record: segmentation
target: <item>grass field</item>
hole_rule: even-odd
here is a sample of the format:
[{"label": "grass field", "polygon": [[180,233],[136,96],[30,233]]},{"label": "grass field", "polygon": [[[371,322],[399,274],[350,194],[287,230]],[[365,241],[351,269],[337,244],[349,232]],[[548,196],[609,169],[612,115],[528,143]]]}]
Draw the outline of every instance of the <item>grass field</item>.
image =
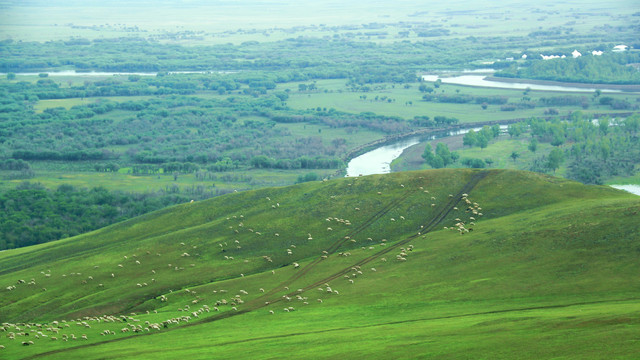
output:
[{"label": "grass field", "polygon": [[[376,358],[630,358],[635,354],[639,321],[640,293],[634,277],[640,269],[633,251],[638,245],[640,203],[637,197],[605,187],[590,186],[534,173],[503,170],[481,171],[448,169],[341,179],[239,193],[206,201],[180,205],[70,239],[0,253],[0,317],[7,323],[23,322],[30,335],[10,324],[0,341],[3,358],[173,358],[187,356],[199,358],[365,357]],[[461,190],[466,192],[474,210],[485,214],[472,221],[464,209]],[[459,217],[471,231],[461,235],[453,229]],[[34,346],[22,346],[22,341],[34,341]],[[114,318],[96,318],[113,313]]]},{"label": "grass field", "polygon": [[[416,116],[428,116],[432,118],[436,116],[456,117],[462,123],[468,123],[519,118],[543,117],[546,107],[541,106],[534,109],[526,109],[514,111],[501,111],[501,105],[489,105],[484,111],[479,104],[464,104],[429,102],[422,100],[422,94],[418,89],[418,85],[412,84],[407,90],[402,84],[382,84],[385,90],[371,91],[366,93],[346,91],[345,81],[335,80],[326,81],[320,80],[315,83],[319,91],[310,93],[306,92],[292,92],[287,104],[294,109],[332,108],[351,113],[372,112],[377,114],[389,116],[397,116],[407,119],[411,119]],[[512,90],[443,84],[436,92],[451,95],[494,96],[503,96],[508,98],[510,103],[519,103],[524,96],[523,90]],[[614,111],[608,106],[602,106],[593,102],[587,110],[577,106],[565,106],[559,107],[560,115],[566,115],[574,111],[581,111],[586,114],[624,112],[626,111]],[[537,102],[541,97],[565,96],[563,95],[593,97],[588,93],[580,93],[544,91],[530,91],[527,95],[531,101]],[[636,102],[637,93],[606,94],[617,99],[626,99],[632,103]],[[380,100],[384,97],[394,100],[392,102]],[[366,100],[360,97],[366,95]]]}]

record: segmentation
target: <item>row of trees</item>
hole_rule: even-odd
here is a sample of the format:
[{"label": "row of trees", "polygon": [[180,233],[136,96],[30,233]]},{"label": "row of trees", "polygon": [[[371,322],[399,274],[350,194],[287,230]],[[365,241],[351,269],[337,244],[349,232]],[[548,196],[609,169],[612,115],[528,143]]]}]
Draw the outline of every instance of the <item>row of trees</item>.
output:
[{"label": "row of trees", "polygon": [[628,64],[636,64],[640,62],[640,53],[634,52],[624,52],[622,53],[606,53],[601,56],[595,56],[587,55],[576,58],[571,57],[547,60],[538,59],[527,61],[523,64],[515,63],[511,66],[496,73],[495,76],[559,81],[585,83],[626,84],[640,84],[640,72]]},{"label": "row of trees", "polygon": [[471,129],[464,135],[463,140],[463,145],[473,147],[477,146],[483,149],[487,147],[489,143],[489,141],[499,136],[501,132],[499,125],[494,125],[492,126],[485,126],[477,132],[473,129]]}]

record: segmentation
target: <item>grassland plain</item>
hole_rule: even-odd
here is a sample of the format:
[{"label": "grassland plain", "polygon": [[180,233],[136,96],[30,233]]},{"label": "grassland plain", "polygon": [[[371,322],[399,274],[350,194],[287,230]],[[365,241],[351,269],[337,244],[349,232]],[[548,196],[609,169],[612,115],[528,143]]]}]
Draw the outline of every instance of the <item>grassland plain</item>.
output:
[{"label": "grassland plain", "polygon": [[[594,0],[557,2],[545,1],[527,5],[518,0],[504,1],[499,7],[484,3],[476,3],[464,0],[426,6],[421,2],[405,1],[390,2],[378,1],[324,1],[320,4],[312,1],[267,1],[259,3],[248,1],[220,4],[201,1],[159,3],[146,1],[127,2],[126,10],[118,0],[109,3],[83,2],[82,10],[75,9],[76,2],[28,2],[8,1],[3,3],[0,32],[4,38],[27,41],[65,40],[73,36],[91,39],[101,38],[146,36],[165,42],[178,42],[189,45],[239,43],[247,41],[272,41],[301,36],[330,37],[340,36],[370,41],[387,42],[402,40],[419,40],[424,38],[421,30],[440,29],[447,30],[427,35],[443,37],[491,36],[508,32],[512,35],[524,35],[539,30],[540,26],[551,28],[566,26],[568,31],[583,32],[606,24],[612,27],[629,24],[630,9],[636,4],[630,0],[619,1],[606,4]],[[414,29],[413,24],[423,25]]]},{"label": "grassland plain", "polygon": [[[540,174],[508,170],[445,169],[350,178],[249,191],[165,209],[77,237],[21,249],[0,252],[0,319],[7,331],[1,333],[2,358],[190,358],[336,358],[631,358],[636,353],[640,320],[640,287],[635,279],[639,269],[640,200],[632,195],[606,187],[585,185]],[[459,233],[456,223],[472,231]],[[20,331],[5,323],[19,323]]]}]

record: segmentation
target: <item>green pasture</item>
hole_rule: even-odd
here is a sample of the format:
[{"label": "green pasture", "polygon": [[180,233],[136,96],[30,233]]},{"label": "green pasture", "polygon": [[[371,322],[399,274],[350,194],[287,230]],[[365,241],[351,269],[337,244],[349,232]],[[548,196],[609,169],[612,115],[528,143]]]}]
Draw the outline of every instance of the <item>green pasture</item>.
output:
[{"label": "green pasture", "polygon": [[[539,143],[536,152],[531,152],[528,148],[530,139],[523,136],[516,138],[512,138],[507,135],[501,135],[499,138],[491,140],[486,148],[474,147],[470,148],[462,145],[462,137],[457,137],[455,143],[448,145],[451,151],[455,151],[463,158],[492,159],[491,168],[522,170],[527,170],[534,159],[550,152],[553,146],[547,143]],[[431,144],[432,150],[434,152],[437,140],[417,144],[405,150],[401,156],[392,162],[392,167],[393,171],[406,171],[424,169],[430,168],[421,156],[427,144]],[[517,152],[519,156],[515,161],[510,157],[513,152]],[[557,170],[558,177],[564,173],[565,168],[563,167]],[[451,166],[453,167],[463,167],[458,163]]]},{"label": "green pasture", "polygon": [[[351,178],[250,191],[166,209],[70,239],[0,253],[0,314],[4,322],[45,323],[66,319],[69,327],[61,326],[57,337],[87,334],[87,340],[53,341],[33,334],[1,338],[3,359],[43,356],[47,358],[172,358],[188,356],[199,358],[363,357],[380,358],[554,358],[627,358],[634,355],[640,305],[634,277],[639,266],[631,250],[637,245],[640,225],[633,215],[640,205],[636,197],[607,187],[586,186],[567,180],[521,171],[491,170],[467,196],[483,210],[471,232],[461,235],[442,226],[453,226],[459,217],[469,225],[470,217],[463,207],[446,216],[432,232],[418,236],[404,246],[407,261],[396,261],[400,248],[378,257],[331,280],[322,280],[413,234],[478,171],[446,169]],[[123,328],[188,316],[192,319],[143,333],[121,332]],[[259,303],[255,310],[225,318],[215,318],[235,311],[228,305],[213,306],[221,299],[244,299],[236,305],[239,311]],[[313,263],[329,245],[349,235],[355,242],[347,241],[326,259]],[[97,322],[93,317],[105,314],[126,315],[129,321]],[[212,310],[195,317],[191,314],[206,305]],[[296,280],[286,281],[307,267],[311,270]],[[321,284],[301,292],[295,291],[319,280]],[[340,294],[327,293],[325,282]],[[35,342],[31,347],[20,344],[26,339]],[[114,331],[114,335],[98,335],[105,330]],[[350,226],[334,219],[350,219]],[[35,285],[16,283],[20,278]],[[16,290],[4,289],[15,283]]]},{"label": "green pasture", "polygon": [[[269,169],[248,169],[241,172],[215,172],[216,179],[198,180],[195,174],[179,174],[177,181],[172,174],[138,175],[127,173],[127,167],[116,173],[75,170],[66,171],[52,170],[40,170],[36,169],[36,176],[27,181],[38,183],[49,189],[55,189],[61,185],[66,184],[84,188],[103,187],[109,190],[140,193],[179,188],[181,192],[188,191],[196,187],[201,186],[208,190],[244,190],[265,187],[293,185],[299,177],[312,172],[317,174],[320,179],[333,177],[337,171],[333,169],[305,169],[291,170]],[[7,180],[0,188],[11,189],[25,180]],[[233,179],[240,174],[249,181],[227,181],[224,176],[229,176]]]},{"label": "green pasture", "polygon": [[[348,91],[344,81],[333,80],[329,81],[320,80],[315,83],[319,91],[309,92],[300,92],[290,86],[286,87],[292,90],[286,104],[295,109],[314,109],[318,107],[337,110],[352,113],[371,112],[382,115],[391,116],[397,116],[407,119],[411,119],[416,116],[444,116],[458,118],[461,123],[468,123],[519,118],[544,117],[547,107],[539,106],[533,109],[522,109],[514,111],[501,111],[501,105],[488,105],[487,109],[482,109],[480,104],[470,103],[463,104],[430,102],[422,100],[423,93],[419,92],[417,83],[410,84],[408,90],[401,84],[378,84],[385,88],[381,90],[372,90],[366,93]],[[452,95],[493,96],[503,96],[509,99],[508,103],[518,104],[527,95],[531,101],[537,102],[541,97],[548,97],[568,95],[573,96],[584,96],[592,100],[593,93],[576,92],[530,91],[525,95],[523,90],[516,90],[443,84],[436,91],[436,93]],[[579,106],[566,106],[556,107],[563,116],[575,111],[581,111],[586,115],[604,112],[608,113],[625,112],[612,110],[607,106],[600,105],[593,99],[588,109],[584,109]],[[634,103],[637,96],[633,94],[619,93],[606,94],[617,99],[623,99]],[[366,95],[366,99],[360,98]],[[387,101],[392,98],[392,102]]]}]

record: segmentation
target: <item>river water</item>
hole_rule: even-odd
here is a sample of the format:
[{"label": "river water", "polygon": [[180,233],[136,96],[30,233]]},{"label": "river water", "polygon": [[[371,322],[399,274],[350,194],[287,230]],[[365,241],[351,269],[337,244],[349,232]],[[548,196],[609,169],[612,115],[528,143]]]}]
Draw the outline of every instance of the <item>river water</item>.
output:
[{"label": "river water", "polygon": [[[390,173],[390,163],[401,155],[404,150],[423,141],[431,140],[448,136],[465,134],[470,130],[469,128],[452,131],[446,134],[407,138],[391,144],[384,145],[363,154],[350,160],[347,166],[346,172],[346,176],[352,177],[361,175],[382,174]],[[640,185],[610,185],[611,187],[627,191],[640,196]],[[508,125],[501,125],[501,131],[506,131]],[[473,128],[474,131],[478,131],[482,128]]]},{"label": "river water", "polygon": [[[513,83],[485,80],[486,76],[484,75],[464,75],[448,77],[440,77],[437,75],[423,75],[422,78],[426,81],[434,82],[439,79],[444,83],[471,86],[525,90],[528,88],[532,90],[558,91],[571,92],[593,92],[597,89],[571,87],[567,86],[534,84],[523,82]],[[610,89],[601,89],[602,92],[621,92],[620,90]]]},{"label": "river water", "polygon": [[377,174],[384,174],[390,172],[390,163],[395,159],[400,156],[405,149],[420,142],[420,138],[416,137],[399,141],[396,143],[379,147],[373,150],[354,158],[349,161],[346,172],[346,176],[353,176]]},{"label": "river water", "polygon": [[[381,146],[375,149],[365,153],[350,160],[347,166],[346,173],[347,176],[352,176],[390,173],[390,163],[401,155],[404,150],[418,143],[444,137],[467,134],[471,129],[475,131],[480,131],[482,127],[475,127],[455,130],[435,135],[429,135],[412,137],[400,140],[394,143]],[[508,126],[506,125],[499,125],[502,132],[506,131]]]},{"label": "river water", "polygon": [[640,196],[640,185],[610,185],[611,187],[629,192],[634,194]]}]

